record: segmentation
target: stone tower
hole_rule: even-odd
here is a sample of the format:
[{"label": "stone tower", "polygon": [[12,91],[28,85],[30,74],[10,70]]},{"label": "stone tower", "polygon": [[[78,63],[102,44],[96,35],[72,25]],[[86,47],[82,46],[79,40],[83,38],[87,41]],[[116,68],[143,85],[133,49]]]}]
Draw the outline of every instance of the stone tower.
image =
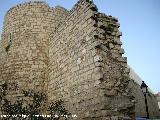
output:
[{"label": "stone tower", "polygon": [[121,119],[130,119],[134,117],[134,108],[133,99],[128,89],[128,84],[130,80],[129,75],[129,71],[127,67],[127,61],[125,57],[121,57],[124,51],[121,47],[121,43],[120,39],[121,33],[118,29],[119,25],[118,20],[115,18],[98,12],[97,8],[91,0],[79,0],[75,6],[69,11],[59,6],[54,8],[49,7],[45,2],[30,2],[18,5],[10,9],[6,14],[5,19],[1,42],[0,69],[0,81],[7,81],[11,83],[16,81],[18,83],[19,89],[34,89],[40,91],[47,91],[49,101],[54,100],[61,99],[65,101],[67,109],[72,113],[78,115],[77,120],[98,120]]},{"label": "stone tower", "polygon": [[1,74],[1,79],[12,83],[13,82],[17,81],[19,86],[19,88],[28,89],[32,89],[36,88],[36,90],[41,90],[45,87],[47,79],[47,71],[49,56],[48,57],[49,45],[49,38],[50,34],[54,31],[56,25],[60,22],[63,17],[65,17],[65,10],[59,7],[54,8],[50,8],[46,3],[42,2],[28,2],[30,3],[26,3],[18,5],[10,9],[7,13],[5,17],[3,30],[1,44],[1,60]]}]

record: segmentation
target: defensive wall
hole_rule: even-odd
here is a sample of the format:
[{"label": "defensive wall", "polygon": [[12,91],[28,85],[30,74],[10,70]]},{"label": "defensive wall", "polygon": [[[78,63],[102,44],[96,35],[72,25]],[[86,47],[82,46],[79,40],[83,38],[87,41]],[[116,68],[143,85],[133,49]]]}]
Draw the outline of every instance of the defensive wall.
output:
[{"label": "defensive wall", "polygon": [[48,101],[60,99],[64,100],[67,108],[70,112],[78,116],[77,120],[98,120],[121,119],[134,119],[135,115],[135,101],[130,87],[128,86],[131,80],[129,74],[129,70],[127,66],[127,58],[122,56],[124,51],[121,47],[122,43],[120,40],[121,33],[118,28],[120,27],[117,18],[103,14],[98,12],[96,5],[91,0],[79,0],[70,11],[62,7],[58,6],[53,8],[48,6],[45,2],[29,2],[15,6],[8,11],[5,17],[3,31],[0,43],[0,82],[2,83],[5,81],[11,85],[10,90],[10,97],[22,95],[18,92],[23,89],[31,89],[38,91],[46,92],[48,96]]}]

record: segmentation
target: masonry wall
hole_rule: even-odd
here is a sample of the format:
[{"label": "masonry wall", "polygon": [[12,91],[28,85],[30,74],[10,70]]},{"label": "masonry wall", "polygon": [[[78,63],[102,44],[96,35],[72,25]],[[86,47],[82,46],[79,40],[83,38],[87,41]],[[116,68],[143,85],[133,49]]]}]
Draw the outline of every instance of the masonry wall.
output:
[{"label": "masonry wall", "polygon": [[156,95],[156,96],[158,103],[159,113],[160,111],[160,93],[159,91]]},{"label": "masonry wall", "polygon": [[10,91],[15,92],[19,89],[34,89],[37,91],[44,91],[47,86],[47,75],[48,61],[49,55],[48,57],[49,45],[49,37],[55,29],[58,24],[63,21],[67,13],[67,11],[61,7],[50,8],[46,3],[42,2],[29,2],[22,4],[18,5],[10,9],[7,13],[5,17],[3,30],[1,44],[2,44],[1,49],[1,55],[0,62],[1,60],[0,75],[0,81],[6,81],[12,86]]},{"label": "masonry wall", "polygon": [[[18,5],[10,9],[5,16],[2,38],[0,45],[0,84],[6,80],[10,85],[10,98],[17,94],[19,89],[33,89],[37,91],[47,92],[49,102],[50,101],[60,99],[64,100],[67,108],[71,113],[78,115],[77,120],[89,120],[130,119],[134,119],[135,115],[135,110],[138,117],[146,114],[141,112],[141,109],[144,105],[141,101],[136,103],[136,111],[134,106],[134,99],[132,95],[133,94],[137,100],[142,93],[141,93],[138,86],[134,84],[130,85],[133,87],[128,86],[130,81],[129,70],[127,67],[127,58],[122,56],[124,51],[121,47],[120,37],[122,34],[118,29],[120,26],[117,19],[111,16],[108,16],[102,13],[99,13],[95,5],[89,0],[79,0],[77,4],[69,11],[57,5],[55,8],[49,7],[45,2],[30,2]],[[151,115],[155,116],[157,113],[151,111]],[[155,99],[149,99],[150,103]],[[152,104],[151,107],[156,106]],[[141,106],[139,110],[139,105]]]},{"label": "masonry wall", "polygon": [[115,18],[98,13],[95,5],[90,1],[84,0],[80,0],[74,7],[70,12],[70,14],[65,22],[58,28],[56,32],[51,38],[49,44],[49,81],[48,88],[49,96],[50,100],[62,99],[66,102],[66,107],[70,110],[72,114],[77,114],[78,118],[77,119],[95,120],[104,119],[116,118],[123,119],[128,119],[134,116],[134,108],[132,102],[131,103],[132,98],[129,94],[127,90],[127,86],[129,79],[127,66],[126,59],[122,57],[123,51],[121,48],[121,43],[119,39],[121,34],[118,30],[119,24]]},{"label": "masonry wall", "polygon": [[[131,82],[130,80],[129,86],[131,89],[131,91],[135,98],[135,117],[145,117],[147,116],[146,109],[145,100],[144,95],[140,87],[140,85],[135,82],[134,81],[133,79]],[[155,95],[150,92],[147,95],[147,102],[149,115],[150,119],[153,119],[160,118],[160,114],[158,108],[158,103],[156,99]]]}]

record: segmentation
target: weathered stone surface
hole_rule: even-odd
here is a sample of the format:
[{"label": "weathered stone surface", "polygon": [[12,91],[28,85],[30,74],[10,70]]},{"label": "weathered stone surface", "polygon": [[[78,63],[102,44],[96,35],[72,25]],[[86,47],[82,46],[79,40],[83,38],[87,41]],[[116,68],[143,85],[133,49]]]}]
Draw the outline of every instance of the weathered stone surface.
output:
[{"label": "weathered stone surface", "polygon": [[[61,99],[65,101],[67,109],[73,114],[77,114],[77,120],[83,120],[124,119],[134,119],[134,105],[132,96],[128,89],[128,84],[130,80],[129,75],[129,71],[127,67],[127,59],[121,55],[125,52],[121,47],[122,44],[120,40],[122,33],[118,30],[119,26],[118,20],[115,18],[98,12],[96,7],[91,0],[79,0],[77,4],[69,11],[59,6],[52,8],[43,2],[31,2],[15,6],[8,11],[5,17],[4,28],[3,27],[2,39],[0,43],[1,48],[0,51],[0,81],[7,81],[10,83],[14,80],[20,88],[15,92],[9,94],[18,94],[19,89],[34,89],[40,91],[44,91],[47,93],[49,101],[54,100]],[[7,51],[5,47],[9,48]]]}]

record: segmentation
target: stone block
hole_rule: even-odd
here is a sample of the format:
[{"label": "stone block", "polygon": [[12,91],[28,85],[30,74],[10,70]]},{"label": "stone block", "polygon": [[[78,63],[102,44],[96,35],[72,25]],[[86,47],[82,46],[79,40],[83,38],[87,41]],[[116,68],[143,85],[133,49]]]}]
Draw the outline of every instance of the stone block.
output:
[{"label": "stone block", "polygon": [[96,55],[95,57],[94,55],[94,62],[99,62],[103,61],[101,56],[100,55]]}]

